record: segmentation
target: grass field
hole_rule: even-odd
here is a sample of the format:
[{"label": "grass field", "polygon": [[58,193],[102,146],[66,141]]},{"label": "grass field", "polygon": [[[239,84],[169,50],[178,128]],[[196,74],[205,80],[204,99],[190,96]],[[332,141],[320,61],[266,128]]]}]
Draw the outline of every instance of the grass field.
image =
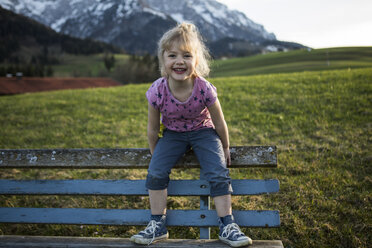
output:
[{"label": "grass field", "polygon": [[[213,61],[211,78],[212,77],[242,76],[275,73],[281,73],[340,69],[354,69],[359,68],[372,67],[372,47],[346,47],[344,48],[314,49],[310,51],[306,50],[298,50],[287,52],[279,52],[240,58],[220,59]],[[87,56],[79,55],[80,56],[66,54],[61,57],[61,64],[53,66],[54,74],[55,77],[77,77],[86,76],[90,77],[105,76],[114,77],[113,72],[107,72],[103,62],[103,54]],[[116,63],[115,66],[119,68],[123,65],[128,58],[128,55],[122,54],[115,54]]]},{"label": "grass field", "polygon": [[213,64],[212,77],[241,76],[262,74],[275,73],[281,73],[326,70],[339,69],[372,67],[372,47],[343,47],[338,48],[316,49],[309,51],[304,49],[287,52],[279,52],[240,58],[235,58],[224,60],[216,60]]},{"label": "grass field", "polygon": [[[281,239],[286,247],[369,247],[372,242],[372,156],[371,152],[372,104],[372,68],[368,68],[235,77],[211,78],[211,82],[217,86],[220,99],[230,131],[231,145],[277,145],[279,153],[279,167],[273,170],[261,169],[231,169],[231,178],[278,178],[281,183],[280,193],[274,195],[233,197],[233,209],[279,209],[282,223],[280,229],[242,228],[252,239]],[[0,97],[0,148],[69,148],[146,147],[146,104],[145,93],[149,84],[100,89],[71,90]],[[61,207],[126,208],[131,207],[148,208],[148,197],[93,197],[33,196],[26,197],[0,196],[0,206]],[[138,231],[140,227],[52,225],[10,225],[1,224],[0,234],[103,236],[128,237]],[[110,170],[50,170],[2,169],[1,178],[27,179],[44,178],[144,179],[146,171]],[[169,201],[169,208],[199,208],[198,198],[171,197]],[[198,228],[170,228],[171,238],[198,238]],[[176,170],[172,173],[173,178],[197,178],[198,170],[186,171]],[[217,238],[217,228],[212,229],[212,238]]]},{"label": "grass field", "polygon": [[[105,67],[104,62],[104,54],[88,55],[90,56],[65,54],[61,56],[60,60],[60,64],[53,66],[54,77],[98,77],[107,76],[110,74]],[[124,54],[115,54],[116,66],[122,66],[123,62],[127,60],[129,56]]]}]

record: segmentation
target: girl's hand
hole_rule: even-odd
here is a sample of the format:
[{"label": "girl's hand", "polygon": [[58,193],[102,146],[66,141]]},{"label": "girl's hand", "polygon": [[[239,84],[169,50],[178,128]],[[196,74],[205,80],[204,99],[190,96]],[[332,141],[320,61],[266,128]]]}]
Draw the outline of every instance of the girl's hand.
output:
[{"label": "girl's hand", "polygon": [[227,166],[230,166],[231,164],[231,160],[229,147],[225,148],[223,148],[226,161]]}]

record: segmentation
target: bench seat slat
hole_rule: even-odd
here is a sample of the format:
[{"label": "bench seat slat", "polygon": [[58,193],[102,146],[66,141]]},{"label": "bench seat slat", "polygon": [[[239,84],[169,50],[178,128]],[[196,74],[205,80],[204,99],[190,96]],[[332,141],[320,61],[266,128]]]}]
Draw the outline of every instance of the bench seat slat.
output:
[{"label": "bench seat slat", "polygon": [[[135,245],[126,238],[115,238],[79,237],[72,237],[60,236],[56,237],[44,236],[12,236],[4,235],[0,237],[0,247],[34,248],[55,247],[84,248],[112,248],[145,247],[143,246]],[[186,240],[182,239],[169,239],[167,240],[151,244],[151,247],[175,248],[205,247],[214,248],[226,248],[229,247],[218,240],[202,240],[190,239]],[[279,240],[254,240],[252,245],[248,248],[283,248],[283,243]]]},{"label": "bench seat slat", "polygon": [[[65,168],[69,169],[74,168],[134,168],[143,169],[148,167],[151,157],[149,149],[139,148],[121,149],[0,149],[0,168]],[[277,167],[276,146],[258,146],[238,147],[231,147],[231,167]],[[199,168],[199,163],[191,150],[179,161],[176,167],[187,168]]]},{"label": "bench seat slat", "polygon": [[[0,208],[0,223],[33,223],[56,224],[70,224],[115,225],[146,225],[150,217],[150,210],[105,209],[93,209],[71,208]],[[218,226],[217,219],[217,215],[215,210],[168,210],[168,215],[167,224],[170,226],[190,226],[201,227]],[[279,227],[280,223],[279,211],[273,210],[251,210],[247,211],[232,211],[239,225],[245,227]]]},{"label": "bench seat slat", "polygon": [[[4,179],[0,181],[0,194],[7,195],[149,195],[145,186],[145,180],[8,180]],[[233,195],[254,195],[270,193],[274,193],[279,191],[279,181],[275,179],[268,179],[266,180],[232,180]],[[209,195],[210,191],[209,184],[206,180],[171,180],[169,184],[168,195],[179,196],[190,196]]]}]

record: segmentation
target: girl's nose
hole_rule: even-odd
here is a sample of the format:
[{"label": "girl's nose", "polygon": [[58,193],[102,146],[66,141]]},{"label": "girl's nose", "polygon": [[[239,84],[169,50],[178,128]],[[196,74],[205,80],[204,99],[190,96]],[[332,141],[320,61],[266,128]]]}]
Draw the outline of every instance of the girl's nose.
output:
[{"label": "girl's nose", "polygon": [[182,57],[178,57],[176,61],[176,64],[184,64],[184,61]]}]

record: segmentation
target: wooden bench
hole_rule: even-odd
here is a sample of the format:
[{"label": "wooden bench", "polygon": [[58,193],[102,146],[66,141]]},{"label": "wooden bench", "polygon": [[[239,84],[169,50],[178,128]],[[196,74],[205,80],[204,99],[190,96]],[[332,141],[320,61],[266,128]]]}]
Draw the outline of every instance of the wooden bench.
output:
[{"label": "wooden bench", "polygon": [[[0,150],[0,168],[4,169],[8,168],[99,169],[119,168],[124,169],[147,169],[151,157],[148,149],[36,149]],[[150,209],[103,209],[81,208],[60,208],[0,207],[0,223],[74,224],[81,225],[147,225],[150,215]],[[144,196],[148,195],[145,185],[145,180],[82,180],[78,179],[66,180],[16,180],[0,179],[0,195],[106,195],[119,196],[137,195]],[[202,178],[198,180],[172,180],[169,185],[168,192],[169,196],[200,196],[200,210],[168,210],[167,226],[191,226],[200,228],[200,240],[183,240],[171,239],[152,244],[153,247],[229,247],[218,240],[210,240],[210,227],[218,226],[216,211],[210,209],[209,184]],[[61,237],[31,236],[3,235],[0,239],[0,247],[139,247],[125,238]],[[251,147],[231,147],[232,168],[263,167],[277,167],[276,146],[253,146]],[[233,212],[238,224],[242,227],[280,227],[279,211],[273,210],[241,210]],[[261,180],[244,179],[246,180],[232,180],[234,195],[254,195],[274,193],[279,191],[279,181],[275,179]],[[199,168],[198,162],[193,154],[189,152],[179,162],[176,167],[187,168]],[[283,247],[281,240],[267,241],[261,241],[253,240],[253,247]]]}]

